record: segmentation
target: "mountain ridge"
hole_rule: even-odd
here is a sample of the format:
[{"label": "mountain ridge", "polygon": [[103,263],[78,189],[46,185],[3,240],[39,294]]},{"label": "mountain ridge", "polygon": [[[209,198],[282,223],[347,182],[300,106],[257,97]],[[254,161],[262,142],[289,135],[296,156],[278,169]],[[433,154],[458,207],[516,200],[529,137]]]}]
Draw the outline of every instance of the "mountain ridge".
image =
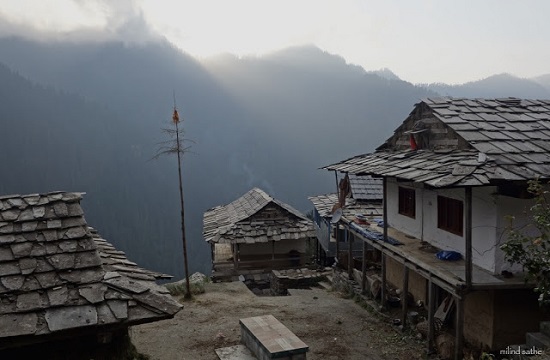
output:
[{"label": "mountain ridge", "polygon": [[[0,73],[0,90],[9,101],[0,108],[0,118],[4,134],[15,134],[1,145],[3,152],[2,163],[11,170],[9,180],[0,184],[1,193],[30,193],[51,189],[89,192],[82,202],[90,223],[133,260],[155,270],[182,277],[176,163],[172,157],[151,161],[159,141],[164,140],[161,129],[168,126],[175,97],[187,138],[195,142],[183,162],[186,215],[192,271],[210,272],[209,249],[201,235],[203,212],[214,206],[229,203],[254,186],[306,213],[311,207],[307,196],[334,191],[334,176],[317,168],[351,156],[372,151],[385,140],[406,117],[416,102],[425,97],[440,96],[435,91],[400,80],[389,80],[316,48],[296,48],[259,58],[226,56],[215,61],[200,62],[164,41],[132,46],[121,42],[74,44],[65,43],[47,44],[12,38],[0,40],[0,62],[7,65]],[[42,176],[35,176],[35,168]]]}]

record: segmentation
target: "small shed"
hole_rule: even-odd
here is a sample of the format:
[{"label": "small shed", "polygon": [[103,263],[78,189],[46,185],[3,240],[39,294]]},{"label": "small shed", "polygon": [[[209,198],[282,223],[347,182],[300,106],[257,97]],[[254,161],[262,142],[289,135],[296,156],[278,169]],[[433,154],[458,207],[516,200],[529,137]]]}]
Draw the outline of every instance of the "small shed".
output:
[{"label": "small shed", "polygon": [[127,259],[124,252],[117,250],[86,223],[80,203],[82,193],[55,192],[43,194],[0,196],[0,358],[103,359],[121,359],[132,358],[127,351],[132,348],[128,333],[129,326],[171,318],[183,307],[168,294],[166,289],[156,284],[155,280],[170,276],[143,269]]},{"label": "small shed", "polygon": [[255,269],[268,270],[302,266],[305,262],[305,258],[308,242],[315,234],[312,221],[291,206],[275,199],[259,188],[254,188],[230,204],[215,207],[205,212],[203,222],[203,232],[204,238],[211,246],[212,251],[213,271],[231,273],[235,274],[248,269]]}]

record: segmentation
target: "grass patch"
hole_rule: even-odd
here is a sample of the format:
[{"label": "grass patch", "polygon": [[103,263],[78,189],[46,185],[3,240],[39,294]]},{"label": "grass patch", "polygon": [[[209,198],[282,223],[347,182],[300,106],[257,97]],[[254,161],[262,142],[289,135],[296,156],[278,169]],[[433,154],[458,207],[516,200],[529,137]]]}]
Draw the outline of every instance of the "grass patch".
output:
[{"label": "grass patch", "polygon": [[[175,283],[169,283],[164,285],[172,296],[182,296],[186,298],[190,297],[187,293],[186,287],[186,283],[185,279]],[[191,296],[201,294],[205,292],[205,284],[210,282],[209,278],[205,276],[205,277],[199,279],[195,278],[195,279],[191,278],[189,289],[190,289]]]}]

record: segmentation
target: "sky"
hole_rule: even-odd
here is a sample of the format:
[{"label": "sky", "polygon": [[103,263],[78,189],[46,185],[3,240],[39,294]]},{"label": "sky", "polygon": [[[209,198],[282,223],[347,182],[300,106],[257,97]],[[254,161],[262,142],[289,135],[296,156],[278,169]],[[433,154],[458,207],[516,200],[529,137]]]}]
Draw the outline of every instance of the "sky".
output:
[{"label": "sky", "polygon": [[99,41],[113,39],[134,43],[165,38],[185,52],[200,59],[222,53],[230,53],[240,56],[260,56],[291,46],[314,45],[328,52],[343,57],[348,63],[362,66],[366,71],[388,68],[404,80],[414,83],[443,83],[456,84],[481,79],[494,74],[509,73],[521,77],[532,77],[550,73],[550,0],[317,0],[115,0],[0,0],[0,36],[18,35],[43,40]]}]

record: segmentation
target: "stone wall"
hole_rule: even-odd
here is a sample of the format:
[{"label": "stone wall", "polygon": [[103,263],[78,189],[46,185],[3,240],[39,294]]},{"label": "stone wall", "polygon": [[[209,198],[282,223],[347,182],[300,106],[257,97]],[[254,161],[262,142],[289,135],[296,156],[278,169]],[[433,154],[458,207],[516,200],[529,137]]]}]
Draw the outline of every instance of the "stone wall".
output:
[{"label": "stone wall", "polygon": [[330,274],[331,268],[325,269],[325,271],[318,271],[305,268],[300,269],[273,270],[270,275],[271,291],[273,295],[287,295],[287,290],[290,288],[307,288],[313,286],[326,279],[326,275]]}]

